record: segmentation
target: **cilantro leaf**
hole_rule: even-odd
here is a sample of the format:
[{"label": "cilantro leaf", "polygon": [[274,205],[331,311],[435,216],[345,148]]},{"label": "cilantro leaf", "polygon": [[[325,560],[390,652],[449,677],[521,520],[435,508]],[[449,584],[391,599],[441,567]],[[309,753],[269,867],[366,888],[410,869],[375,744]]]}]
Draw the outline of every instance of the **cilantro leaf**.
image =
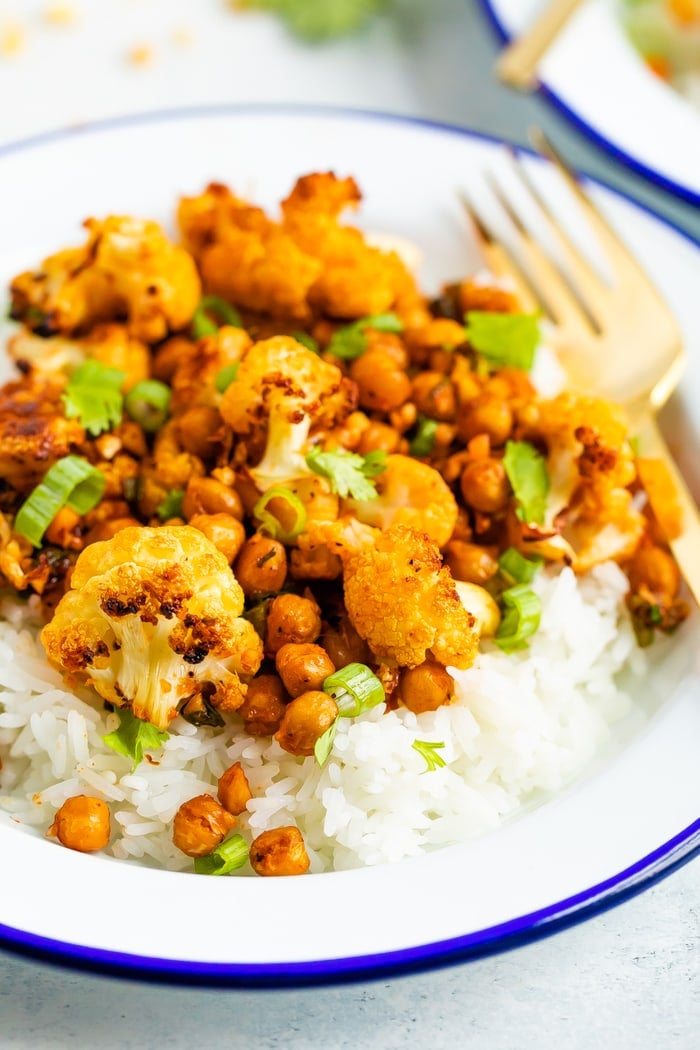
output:
[{"label": "cilantro leaf", "polygon": [[117,425],[122,421],[123,398],[121,388],[126,374],[118,369],[107,367],[97,360],[88,359],[71,376],[62,395],[66,418],[76,418],[93,438]]},{"label": "cilantro leaf", "polygon": [[386,469],[386,451],[376,450],[363,456],[341,448],[331,451],[323,451],[318,447],[313,447],[306,457],[306,463],[314,473],[327,478],[330,482],[332,491],[344,498],[349,495],[356,500],[368,500],[377,498],[376,487],[370,479],[376,477]]},{"label": "cilantro leaf", "polygon": [[510,366],[528,371],[532,368],[535,352],[540,340],[538,317],[536,314],[514,314],[479,311],[471,311],[466,314],[466,336],[471,346],[490,363],[499,367]]},{"label": "cilantro leaf", "polygon": [[551,485],[544,457],[530,443],[523,441],[508,441],[506,445],[503,465],[517,501],[516,514],[519,520],[526,523],[542,524],[544,520],[546,509],[546,499]]},{"label": "cilantro leaf", "polygon": [[414,740],[411,746],[425,761],[427,765],[427,771],[432,771],[438,768],[447,766],[443,757],[436,752],[440,749],[444,749],[445,745],[444,741],[438,741],[434,742],[419,740]]},{"label": "cilantro leaf", "polygon": [[119,728],[103,737],[104,742],[116,752],[133,760],[132,772],[143,759],[144,750],[157,750],[169,739],[169,734],[146,721],[136,718],[128,708],[122,708],[117,711],[120,721]]},{"label": "cilantro leaf", "polygon": [[361,356],[366,351],[368,344],[366,329],[371,328],[377,331],[388,333],[400,333],[403,329],[403,323],[395,313],[385,313],[367,316],[337,330],[333,335],[327,347],[327,352],[343,360],[353,360]]},{"label": "cilantro leaf", "polygon": [[184,490],[178,489],[171,489],[168,493],[164,500],[156,507],[156,512],[161,521],[165,521],[171,518],[180,516],[182,511],[182,505],[184,497]]},{"label": "cilantro leaf", "polygon": [[311,42],[329,39],[359,31],[367,20],[387,5],[388,0],[243,0],[243,6],[266,10],[280,15],[287,23],[291,31],[300,38]]},{"label": "cilantro leaf", "polygon": [[308,333],[301,331],[296,331],[292,333],[292,337],[298,342],[314,353],[319,354],[320,352],[319,345],[316,339]]}]

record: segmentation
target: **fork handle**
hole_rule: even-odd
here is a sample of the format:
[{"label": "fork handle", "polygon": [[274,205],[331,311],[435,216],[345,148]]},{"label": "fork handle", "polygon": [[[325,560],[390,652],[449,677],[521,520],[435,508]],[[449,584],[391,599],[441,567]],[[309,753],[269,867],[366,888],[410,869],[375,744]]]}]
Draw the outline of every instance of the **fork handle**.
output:
[{"label": "fork handle", "polygon": [[[670,541],[670,546],[679,568],[696,602],[700,607],[700,515],[697,505],[670,452],[654,416],[646,413],[635,429],[639,442],[640,452],[643,456],[662,460],[675,486],[681,524],[677,537]],[[655,494],[647,492],[651,508],[656,514]],[[659,506],[657,517],[662,521],[666,510],[666,517],[669,509]]]},{"label": "fork handle", "polygon": [[532,90],[536,85],[537,68],[542,58],[583,0],[551,0],[530,27],[504,49],[496,65],[496,74],[504,83],[523,91]]}]

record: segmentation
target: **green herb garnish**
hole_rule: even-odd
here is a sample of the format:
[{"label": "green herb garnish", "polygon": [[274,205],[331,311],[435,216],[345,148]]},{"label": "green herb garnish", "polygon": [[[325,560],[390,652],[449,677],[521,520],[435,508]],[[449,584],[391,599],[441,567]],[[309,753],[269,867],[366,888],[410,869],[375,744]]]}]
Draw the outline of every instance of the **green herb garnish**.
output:
[{"label": "green herb garnish", "polygon": [[121,708],[116,711],[120,720],[119,728],[103,737],[103,741],[117,753],[133,760],[132,771],[140,764],[143,759],[144,750],[158,750],[169,739],[169,735],[166,731],[160,730],[149,722],[136,718],[128,708]]},{"label": "green herb garnish", "polygon": [[513,652],[527,648],[527,641],[538,629],[541,616],[541,601],[537,594],[524,584],[519,584],[505,591],[500,595],[499,603],[504,611],[504,615],[499,626],[494,639],[499,648],[506,652]]},{"label": "green herb garnish", "polygon": [[333,744],[338,726],[338,720],[337,718],[322,735],[315,740],[314,749],[314,755],[317,763],[321,767],[325,764],[332,750]]},{"label": "green herb garnish", "polygon": [[510,547],[498,559],[499,570],[501,575],[509,585],[530,583],[545,562],[540,556],[532,559],[525,558],[516,548]]},{"label": "green herb garnish", "polygon": [[306,456],[306,463],[314,473],[327,478],[330,482],[332,491],[344,498],[349,495],[356,500],[368,500],[377,498],[377,490],[371,479],[382,473],[386,468],[386,451],[376,450],[364,456],[342,449],[323,451],[318,447],[314,447]]},{"label": "green herb garnish", "polygon": [[410,454],[415,457],[420,458],[424,458],[430,456],[434,448],[436,433],[439,423],[435,420],[421,415],[418,419],[417,429],[410,443]]},{"label": "green herb garnish", "polygon": [[224,300],[217,296],[206,296],[200,300],[191,321],[191,331],[194,339],[198,339],[216,334],[222,324],[234,327],[242,327],[242,321],[237,311]]},{"label": "green herb garnish", "polygon": [[71,455],[58,460],[47,472],[40,484],[36,486],[17,513],[13,526],[14,530],[24,536],[36,547],[40,546],[44,533],[56,515],[64,506],[68,506],[80,515],[84,515],[99,503],[104,492],[106,483],[104,474],[81,457]]},{"label": "green herb garnish", "polygon": [[130,418],[141,426],[146,433],[154,433],[158,431],[168,418],[171,395],[170,387],[158,380],[150,379],[141,381],[129,391],[124,400],[124,406]]},{"label": "green herb garnish", "polygon": [[445,747],[445,743],[441,741],[434,742],[419,740],[414,740],[411,746],[425,761],[427,765],[427,771],[433,771],[438,768],[446,767],[446,761],[437,752]]},{"label": "green herb garnish", "polygon": [[403,324],[399,317],[393,313],[372,315],[359,319],[351,324],[337,330],[333,335],[327,347],[327,352],[343,360],[353,360],[361,356],[367,350],[368,344],[366,330],[371,328],[377,331],[391,333],[400,333],[403,329]]},{"label": "green herb garnish", "polygon": [[475,350],[492,365],[499,367],[511,366],[528,372],[532,367],[536,349],[540,340],[539,324],[537,315],[500,313],[481,311],[471,311],[466,314],[466,336],[471,346]]},{"label": "green herb garnish", "polygon": [[551,485],[544,458],[531,443],[520,441],[507,441],[503,464],[517,502],[516,513],[519,520],[526,523],[541,524],[544,520],[546,509],[546,499]]},{"label": "green herb garnish", "polygon": [[125,373],[119,369],[108,367],[96,360],[91,359],[84,362],[71,376],[62,395],[66,418],[76,418],[89,434],[94,437],[120,423],[122,419],[123,399],[121,388],[125,378]]},{"label": "green herb garnish", "polygon": [[223,842],[207,856],[194,858],[194,870],[196,874],[213,875],[218,876],[227,874],[242,867],[247,861],[249,854],[249,848],[241,834],[235,834]]},{"label": "green herb garnish", "polygon": [[358,663],[350,663],[326,678],[323,683],[322,689],[336,701],[341,717],[355,717],[385,701],[385,691],[381,682],[368,666]]},{"label": "green herb garnish", "polygon": [[169,491],[166,497],[156,508],[156,512],[161,521],[165,521],[175,517],[180,517],[182,513],[182,505],[184,497],[184,490],[178,489],[174,489]]},{"label": "green herb garnish", "polygon": [[234,362],[220,370],[215,377],[215,386],[218,392],[223,394],[236,379],[238,374],[239,366],[239,362]]}]

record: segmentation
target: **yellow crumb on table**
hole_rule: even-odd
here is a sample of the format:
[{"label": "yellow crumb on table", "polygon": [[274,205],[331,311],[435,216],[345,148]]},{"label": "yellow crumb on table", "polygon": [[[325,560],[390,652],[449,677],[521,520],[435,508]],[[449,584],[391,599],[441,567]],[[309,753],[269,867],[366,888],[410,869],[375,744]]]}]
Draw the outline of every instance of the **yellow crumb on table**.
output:
[{"label": "yellow crumb on table", "polygon": [[78,16],[78,10],[74,5],[67,3],[48,3],[44,9],[42,15],[44,21],[57,26],[65,26],[74,24],[77,20]]},{"label": "yellow crumb on table", "polygon": [[127,59],[130,64],[137,66],[144,66],[151,65],[155,58],[155,52],[152,46],[145,44],[137,44],[130,49],[127,55]]},{"label": "yellow crumb on table", "polygon": [[189,46],[193,43],[194,35],[190,29],[186,27],[176,27],[171,34],[171,39],[174,44],[178,46],[185,47]]},{"label": "yellow crumb on table", "polygon": [[12,57],[23,51],[26,45],[26,31],[18,22],[7,21],[0,24],[0,57]]}]

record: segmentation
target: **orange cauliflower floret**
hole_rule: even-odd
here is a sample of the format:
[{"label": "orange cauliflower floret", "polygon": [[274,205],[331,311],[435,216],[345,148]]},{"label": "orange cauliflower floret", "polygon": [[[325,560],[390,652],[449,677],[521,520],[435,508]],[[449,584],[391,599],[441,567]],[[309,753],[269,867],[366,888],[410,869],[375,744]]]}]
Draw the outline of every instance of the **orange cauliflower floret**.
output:
[{"label": "orange cauliflower floret", "polygon": [[431,657],[439,663],[465,669],[473,663],[478,647],[478,635],[474,618],[463,606],[449,570],[444,567],[437,547],[425,534],[404,526],[396,526],[376,537],[374,545],[366,547],[346,560],[344,570],[345,605],[354,628],[367,642],[378,661],[389,661],[404,667],[415,667]]},{"label": "orange cauliflower floret", "polygon": [[425,532],[438,547],[443,547],[452,535],[458,516],[458,506],[450,489],[437,470],[408,456],[394,454],[387,457],[384,471],[378,475],[375,482],[379,498],[371,500],[345,500],[343,506],[358,518],[360,522],[385,530],[394,525],[405,525]]},{"label": "orange cauliflower floret", "polygon": [[51,621],[44,627],[41,637],[50,661],[66,674],[88,681],[103,698],[119,707],[128,706],[134,715],[163,729],[174,718],[182,702],[197,695],[225,710],[235,710],[244,700],[246,687],[239,676],[255,674],[262,660],[262,643],[251,624],[240,617],[245,598],[225,558],[199,530],[186,526],[157,528],[127,527],[108,541],[94,543],[84,550],[76,562],[69,591],[62,598]]},{"label": "orange cauliflower floret", "polygon": [[27,492],[37,484],[56,461],[71,453],[84,451],[85,431],[78,421],[65,419],[61,397],[64,387],[64,379],[44,380],[39,378],[7,383],[0,391],[0,478],[18,492]]},{"label": "orange cauliflower floret", "polygon": [[267,427],[267,445],[261,461],[250,471],[257,486],[263,492],[269,487],[311,473],[304,459],[311,424],[332,423],[352,408],[351,390],[340,371],[335,365],[326,362],[291,337],[278,336],[254,344],[240,363],[235,382],[226,389],[220,408],[224,420],[238,435],[248,435]]},{"label": "orange cauliflower floret", "polygon": [[12,316],[44,335],[80,333],[101,321],[119,320],[126,316],[128,330],[133,337],[149,342],[161,341],[171,330],[182,329],[190,320],[200,299],[201,287],[194,260],[184,249],[174,246],[156,222],[112,215],[103,221],[89,219],[84,223],[90,234],[84,247],[65,250],[45,259],[37,271],[28,271],[17,276],[11,284]]},{"label": "orange cauliflower floret", "polygon": [[36,373],[40,375],[63,374],[69,376],[88,359],[93,359],[108,367],[124,371],[125,377],[122,389],[125,393],[140,381],[150,376],[150,355],[148,347],[142,341],[132,338],[123,324],[97,324],[84,339],[70,339],[60,336],[45,338],[23,328],[8,340],[8,353],[22,371]]},{"label": "orange cauliflower floret", "polygon": [[[600,399],[567,393],[552,400],[538,403],[536,418],[525,436],[547,448],[547,467],[550,483],[545,521],[542,531],[544,536],[542,552],[551,557],[564,556],[578,572],[585,572],[600,562],[611,559],[620,560],[631,556],[640,541],[644,528],[643,516],[635,509],[629,488],[636,476],[633,453],[627,437],[628,427],[622,412],[617,406]],[[526,544],[534,553],[539,549],[535,532],[535,544]]]}]

